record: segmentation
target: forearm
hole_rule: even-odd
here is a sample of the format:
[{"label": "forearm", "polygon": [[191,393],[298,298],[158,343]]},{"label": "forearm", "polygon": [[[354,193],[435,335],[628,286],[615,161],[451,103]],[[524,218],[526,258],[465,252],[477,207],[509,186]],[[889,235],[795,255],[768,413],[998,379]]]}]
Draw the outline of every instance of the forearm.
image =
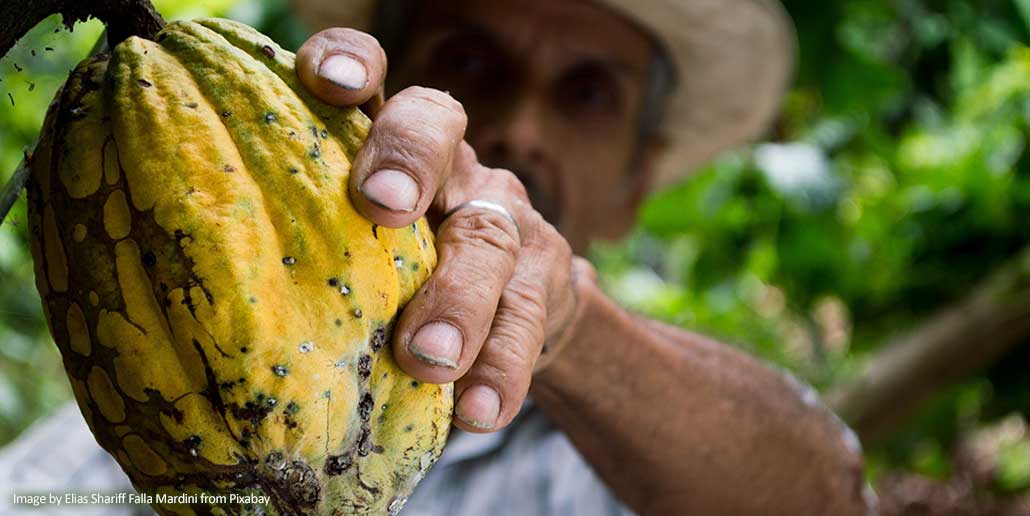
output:
[{"label": "forearm", "polygon": [[583,289],[584,312],[569,343],[534,380],[533,395],[553,421],[566,432],[584,456],[622,500],[641,514],[833,515],[865,515],[863,462],[855,444],[829,413],[778,372],[723,344],[626,314],[592,286]]}]

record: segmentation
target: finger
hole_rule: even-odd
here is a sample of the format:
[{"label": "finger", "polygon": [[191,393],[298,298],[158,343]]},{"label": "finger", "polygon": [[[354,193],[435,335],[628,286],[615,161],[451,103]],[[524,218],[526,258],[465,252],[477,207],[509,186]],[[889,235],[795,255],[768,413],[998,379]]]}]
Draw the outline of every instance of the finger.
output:
[{"label": "finger", "polygon": [[373,98],[380,89],[386,73],[387,63],[385,53],[375,38],[363,32],[346,28],[332,28],[320,32],[308,39],[299,49],[296,56],[297,73],[302,84],[318,99],[331,105],[342,106],[359,105]]},{"label": "finger", "polygon": [[[472,367],[456,384],[456,425],[466,431],[477,432],[495,431],[509,424],[517,414],[528,392],[535,364],[543,346],[546,333],[545,323],[548,313],[545,288],[539,280],[553,265],[544,263],[555,259],[554,253],[537,254],[538,260],[520,260],[511,283],[504,289],[489,335]],[[535,251],[524,249],[523,254],[528,256]]]},{"label": "finger", "polygon": [[469,208],[457,211],[443,223],[436,234],[440,264],[416,296],[406,306],[395,331],[395,357],[402,369],[420,380],[435,383],[451,382],[461,377],[471,366],[488,334],[503,291],[511,279],[520,247],[516,226],[501,214],[488,210]]},{"label": "finger", "polygon": [[456,152],[463,138],[467,120],[463,107],[446,93],[433,89],[412,87],[402,91],[388,100],[379,111],[365,144],[358,154],[349,181],[352,201],[360,212],[375,223],[388,227],[401,227],[411,224],[425,213],[441,185],[445,182],[450,172]]}]

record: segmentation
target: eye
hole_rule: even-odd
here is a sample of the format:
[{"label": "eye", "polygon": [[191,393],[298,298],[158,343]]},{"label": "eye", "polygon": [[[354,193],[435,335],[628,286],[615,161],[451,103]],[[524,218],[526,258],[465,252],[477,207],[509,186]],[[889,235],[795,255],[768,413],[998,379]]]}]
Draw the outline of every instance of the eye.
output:
[{"label": "eye", "polygon": [[456,36],[443,41],[432,54],[431,67],[433,80],[441,87],[459,92],[479,93],[491,89],[493,85],[503,80],[500,63],[503,59],[490,43],[482,38],[473,36]]},{"label": "eye", "polygon": [[604,115],[614,116],[620,114],[623,109],[623,92],[613,73],[602,65],[585,65],[574,69],[560,80],[557,86],[557,103],[560,108],[573,115],[585,115],[589,116]]}]

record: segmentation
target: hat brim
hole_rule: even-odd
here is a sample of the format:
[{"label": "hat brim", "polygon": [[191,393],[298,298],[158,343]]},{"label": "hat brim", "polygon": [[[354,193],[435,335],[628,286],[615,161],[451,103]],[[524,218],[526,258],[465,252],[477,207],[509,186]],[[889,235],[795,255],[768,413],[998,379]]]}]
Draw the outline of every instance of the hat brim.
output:
[{"label": "hat brim", "polygon": [[[669,141],[668,149],[656,172],[654,187],[664,186],[679,180],[720,153],[761,136],[778,111],[794,67],[795,43],[793,26],[782,6],[774,0],[598,0],[655,35],[665,47],[678,71],[679,86],[673,93],[662,128]],[[377,0],[291,0],[295,13],[315,31],[337,25],[368,31]]]}]

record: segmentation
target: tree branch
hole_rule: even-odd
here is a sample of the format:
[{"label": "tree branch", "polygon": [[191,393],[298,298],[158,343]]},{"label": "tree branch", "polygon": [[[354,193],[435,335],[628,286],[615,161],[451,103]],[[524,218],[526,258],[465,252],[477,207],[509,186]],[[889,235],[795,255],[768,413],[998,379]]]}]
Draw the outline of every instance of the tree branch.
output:
[{"label": "tree branch", "polygon": [[0,8],[0,57],[5,56],[18,40],[41,21],[50,15],[60,13],[66,26],[71,27],[76,21],[83,21],[93,17],[100,19],[107,26],[109,45],[112,47],[130,36],[135,35],[146,38],[152,38],[164,24],[163,19],[148,0],[29,0],[15,1],[7,0]]},{"label": "tree branch", "polygon": [[[61,14],[65,25],[70,28],[76,23],[95,16],[105,24],[109,49],[133,35],[152,39],[164,25],[164,20],[148,0],[24,0],[20,1],[8,1],[0,5],[0,58],[4,57],[23,36],[45,18],[56,13]],[[2,224],[28,179],[29,159],[27,155],[0,193],[0,224]]]},{"label": "tree branch", "polygon": [[867,441],[882,438],[913,414],[931,395],[990,365],[1030,336],[1030,248],[1026,248],[963,299],[903,335],[891,340],[866,365],[858,377],[831,390],[825,397],[832,408]]}]

